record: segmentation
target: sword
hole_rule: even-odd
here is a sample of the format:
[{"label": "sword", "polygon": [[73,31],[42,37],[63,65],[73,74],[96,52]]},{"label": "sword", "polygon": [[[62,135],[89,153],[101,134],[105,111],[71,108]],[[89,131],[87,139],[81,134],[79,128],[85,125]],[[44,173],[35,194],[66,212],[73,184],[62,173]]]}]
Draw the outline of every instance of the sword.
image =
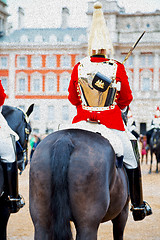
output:
[{"label": "sword", "polygon": [[122,63],[123,65],[125,63],[128,58],[129,58],[132,53],[133,49],[134,50],[138,43],[141,39],[145,33],[145,30],[138,39],[133,45],[126,56]]}]

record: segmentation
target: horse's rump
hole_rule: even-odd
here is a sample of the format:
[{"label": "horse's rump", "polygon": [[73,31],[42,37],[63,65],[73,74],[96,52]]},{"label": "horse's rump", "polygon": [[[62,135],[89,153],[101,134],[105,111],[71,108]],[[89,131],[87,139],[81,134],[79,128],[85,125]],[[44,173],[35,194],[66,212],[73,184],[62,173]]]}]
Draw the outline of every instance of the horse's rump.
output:
[{"label": "horse's rump", "polygon": [[[50,236],[46,239],[52,239],[51,236],[63,236],[62,238],[54,238],[56,239],[71,240],[70,223],[72,219],[76,226],[84,225],[89,226],[93,225],[94,228],[97,228],[104,218],[108,208],[112,211],[113,208],[109,204],[112,197],[112,202],[115,202],[112,192],[116,181],[121,183],[127,188],[126,178],[116,177],[115,152],[107,139],[96,133],[78,129],[69,129],[67,130],[61,130],[47,136],[37,147],[33,156],[30,168],[30,211],[33,222],[36,227],[35,235],[35,239],[43,239],[47,236]],[[126,204],[128,191],[125,195],[118,212],[110,215],[116,217],[124,207]],[[111,220],[108,215],[107,219]],[[117,202],[116,209],[118,204]]]}]

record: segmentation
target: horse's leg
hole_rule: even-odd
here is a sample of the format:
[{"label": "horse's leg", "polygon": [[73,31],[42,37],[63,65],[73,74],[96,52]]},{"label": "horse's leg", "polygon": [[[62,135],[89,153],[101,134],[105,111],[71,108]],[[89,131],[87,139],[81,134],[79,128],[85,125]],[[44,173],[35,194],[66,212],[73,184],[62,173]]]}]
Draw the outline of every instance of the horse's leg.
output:
[{"label": "horse's leg", "polygon": [[113,226],[113,234],[114,240],[123,240],[123,236],[125,227],[127,221],[128,215],[128,201],[125,206],[121,212],[117,217],[112,220]]},{"label": "horse's leg", "polygon": [[156,173],[158,173],[158,159],[159,161],[158,157],[159,157],[157,153],[156,155]]},{"label": "horse's leg", "polygon": [[152,149],[150,153],[151,155],[150,168],[149,173],[150,175],[152,171],[152,167],[153,157],[153,152]]},{"label": "horse's leg", "polygon": [[86,224],[85,225],[85,226],[78,227],[77,225],[76,229],[77,233],[76,234],[76,240],[97,240],[97,236],[98,226],[90,226]]},{"label": "horse's leg", "polygon": [[[46,174],[40,170],[38,171],[37,169],[37,174],[35,171],[31,171],[30,174],[30,181],[29,194],[30,192],[29,199],[29,205],[31,217],[34,225],[35,230],[34,237],[35,240],[48,240],[52,239],[51,234],[50,228],[52,223],[51,216],[52,215],[51,210],[51,205],[50,198],[51,200],[49,182],[48,183],[47,178],[49,179],[49,172],[47,176],[46,175]],[[32,183],[31,181],[32,178]]]},{"label": "horse's leg", "polygon": [[146,150],[146,164],[148,164],[148,150]]}]

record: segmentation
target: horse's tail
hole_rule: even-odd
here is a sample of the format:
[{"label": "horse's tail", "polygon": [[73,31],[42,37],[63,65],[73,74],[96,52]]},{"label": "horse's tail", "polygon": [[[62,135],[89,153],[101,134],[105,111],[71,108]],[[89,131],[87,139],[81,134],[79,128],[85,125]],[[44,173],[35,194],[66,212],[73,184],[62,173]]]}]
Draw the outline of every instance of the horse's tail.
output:
[{"label": "horse's tail", "polygon": [[55,142],[53,147],[52,164],[52,174],[53,172],[52,181],[53,186],[52,197],[52,209],[53,213],[54,229],[52,229],[54,233],[54,239],[63,240],[71,240],[72,238],[72,234],[70,225],[71,213],[69,200],[68,181],[68,172],[69,162],[70,156],[74,148],[74,146],[69,136],[70,135],[66,135],[61,138]]}]

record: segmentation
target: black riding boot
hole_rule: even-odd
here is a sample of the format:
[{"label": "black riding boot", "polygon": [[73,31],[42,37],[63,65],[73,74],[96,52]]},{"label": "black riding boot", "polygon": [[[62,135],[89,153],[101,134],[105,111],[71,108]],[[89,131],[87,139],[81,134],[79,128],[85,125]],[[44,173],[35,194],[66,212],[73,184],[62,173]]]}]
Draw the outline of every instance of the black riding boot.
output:
[{"label": "black riding boot", "polygon": [[10,163],[2,162],[2,164],[4,172],[4,182],[6,195],[8,196],[8,205],[10,212],[11,213],[15,213],[19,211],[24,205],[24,200],[18,193],[18,172],[17,163],[16,161],[12,163]]},{"label": "black riding boot", "polygon": [[130,193],[131,201],[132,205],[131,210],[133,213],[133,217],[135,221],[138,221],[143,219],[147,216],[152,214],[152,210],[148,203],[144,201],[143,200],[142,183],[141,177],[141,173],[140,166],[139,166],[135,169],[126,169],[129,181]]}]

